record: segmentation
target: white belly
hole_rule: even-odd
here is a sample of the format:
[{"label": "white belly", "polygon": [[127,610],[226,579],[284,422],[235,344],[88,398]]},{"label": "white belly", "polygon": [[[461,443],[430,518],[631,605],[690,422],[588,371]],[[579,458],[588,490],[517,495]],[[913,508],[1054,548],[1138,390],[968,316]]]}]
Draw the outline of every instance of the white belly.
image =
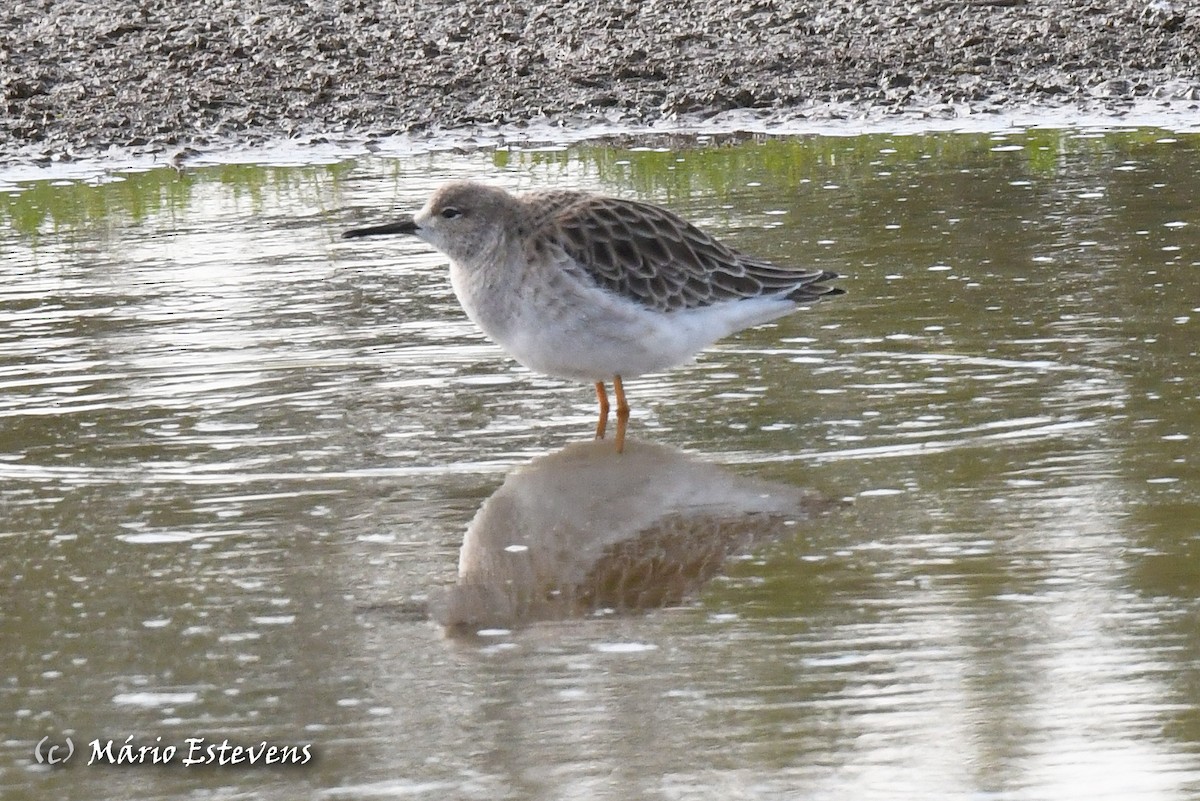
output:
[{"label": "white belly", "polygon": [[541,274],[547,280],[526,282],[516,291],[505,291],[504,287],[484,286],[452,266],[451,281],[466,312],[486,334],[517,361],[537,373],[589,382],[608,381],[615,375],[630,378],[683,364],[715,341],[735,331],[782,316],[795,308],[795,303],[784,299],[762,298],[735,301],[697,309],[666,313],[656,311],[597,288],[581,285],[572,276],[557,273]]}]

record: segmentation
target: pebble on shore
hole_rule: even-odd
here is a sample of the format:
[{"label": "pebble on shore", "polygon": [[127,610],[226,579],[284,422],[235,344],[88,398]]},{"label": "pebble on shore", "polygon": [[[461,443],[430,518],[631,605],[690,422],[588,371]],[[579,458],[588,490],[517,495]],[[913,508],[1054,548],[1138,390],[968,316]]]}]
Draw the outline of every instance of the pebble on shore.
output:
[{"label": "pebble on shore", "polygon": [[0,10],[0,161],[96,154],[111,146],[145,150],[238,143],[319,134],[383,135],[532,121],[567,126],[613,122],[640,124],[747,108],[765,116],[820,118],[944,107],[986,113],[1025,104],[1114,110],[1146,98],[1200,103],[1200,6],[1175,0],[740,0],[712,5],[659,0],[575,0],[554,4],[500,0],[480,4],[431,0],[420,4],[381,0],[314,0],[305,3],[229,0],[8,0]]}]

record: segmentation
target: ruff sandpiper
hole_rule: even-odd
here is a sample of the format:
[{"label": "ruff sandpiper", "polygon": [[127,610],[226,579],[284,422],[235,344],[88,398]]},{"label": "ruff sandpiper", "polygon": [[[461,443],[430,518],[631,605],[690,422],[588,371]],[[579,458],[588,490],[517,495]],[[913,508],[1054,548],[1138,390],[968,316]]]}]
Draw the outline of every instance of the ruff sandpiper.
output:
[{"label": "ruff sandpiper", "polygon": [[629,412],[622,380],[675,367],[724,336],[778,318],[820,298],[844,292],[825,283],[839,276],[830,271],[784,267],[745,254],[727,246],[667,209],[647,203],[570,190],[544,190],[515,195],[501,188],[475,182],[451,182],[440,187],[418,213],[386,224],[346,231],[346,238],[393,234],[413,234],[449,257],[451,285],[468,316],[495,342],[522,365],[543,374],[594,383],[599,407],[596,438],[605,437],[610,407],[604,381],[611,380],[616,400],[616,450],[623,451]]}]

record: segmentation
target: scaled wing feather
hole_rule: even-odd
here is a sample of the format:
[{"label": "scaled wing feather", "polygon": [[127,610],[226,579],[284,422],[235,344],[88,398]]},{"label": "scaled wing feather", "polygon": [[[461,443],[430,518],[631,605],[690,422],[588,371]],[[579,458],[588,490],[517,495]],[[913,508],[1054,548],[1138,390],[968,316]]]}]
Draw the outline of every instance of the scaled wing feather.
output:
[{"label": "scaled wing feather", "polygon": [[787,268],[748,256],[727,246],[665,209],[650,204],[573,192],[545,192],[530,199],[537,234],[549,235],[599,286],[659,311],[674,311],[707,306],[730,300],[776,295],[802,302],[842,291],[820,283],[838,277],[828,271]]}]

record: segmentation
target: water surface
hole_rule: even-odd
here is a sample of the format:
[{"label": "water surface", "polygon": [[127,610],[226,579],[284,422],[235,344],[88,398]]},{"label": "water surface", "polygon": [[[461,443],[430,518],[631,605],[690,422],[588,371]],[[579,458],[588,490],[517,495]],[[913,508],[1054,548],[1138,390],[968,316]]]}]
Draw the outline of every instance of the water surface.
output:
[{"label": "water surface", "polygon": [[[306,166],[215,165],[0,184],[0,665],[0,789],[6,798],[416,798],[1190,799],[1200,795],[1200,335],[1200,136],[1155,130],[1028,130],[992,134],[660,140],[367,158]],[[342,242],[340,231],[415,207],[446,178],[484,178],[513,188],[584,187],[665,204],[740,247],[772,259],[840,271],[849,294],[726,341],[686,368],[629,382],[633,438],[658,460],[629,492],[571,466],[593,426],[592,388],[528,374],[480,336],[457,308],[441,257],[414,240]],[[672,564],[709,542],[713,569],[650,612],[597,603],[503,622],[474,637],[447,636],[428,616],[459,584],[459,548],[480,538],[509,567],[548,550],[591,520],[611,536],[581,568],[576,545],[556,563],[578,583],[598,565]],[[185,746],[186,738],[312,745],[314,762],[289,768],[139,766],[37,766],[32,746],[43,737]],[[483,525],[517,496],[525,530]],[[789,493],[854,503],[779,507]],[[658,532],[625,551],[616,530]],[[699,494],[739,513],[715,515]]]}]

